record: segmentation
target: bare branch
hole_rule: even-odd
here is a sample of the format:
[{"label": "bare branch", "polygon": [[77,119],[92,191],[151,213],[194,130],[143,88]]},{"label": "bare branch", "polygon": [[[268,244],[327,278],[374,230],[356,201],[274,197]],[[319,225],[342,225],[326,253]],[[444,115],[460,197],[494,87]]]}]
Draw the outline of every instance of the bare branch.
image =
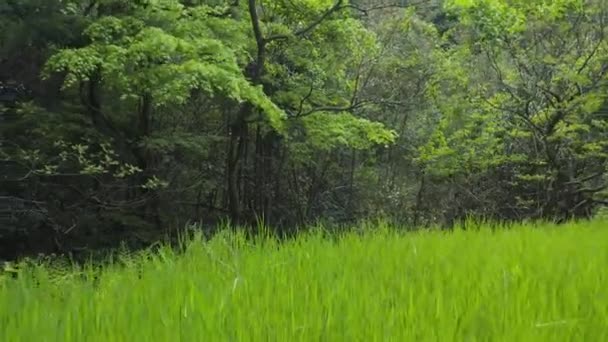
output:
[{"label": "bare branch", "polygon": [[298,114],[296,116],[302,115],[304,103],[311,97],[314,89],[314,85],[315,84],[311,83],[309,91],[306,96],[301,99],[299,106]]},{"label": "bare branch", "polygon": [[390,9],[401,8],[399,9],[414,7],[425,3],[429,3],[429,0],[422,0],[414,3],[402,4],[388,3],[390,4],[378,4],[370,7],[364,8],[356,5],[350,4],[344,5],[343,8],[349,8],[358,11],[367,16],[370,12],[378,10]]},{"label": "bare branch", "polygon": [[[331,15],[339,11],[346,9],[352,9],[367,15],[372,11],[393,8],[408,8],[429,2],[429,0],[422,0],[418,2],[407,4],[383,4],[365,8],[352,4],[345,4],[343,0],[337,0],[335,4],[307,26],[292,33],[293,36],[302,36],[307,34],[312,31]],[[266,42],[270,42],[276,40],[288,39],[291,35],[283,34],[277,34],[266,38]]]},{"label": "bare branch", "polygon": [[310,110],[303,113],[293,115],[292,117],[298,117],[298,118],[307,116],[315,113],[322,112],[333,112],[335,113],[352,111],[362,107],[369,103],[369,101],[361,101],[348,106],[341,107],[335,106],[322,106],[316,107]]},{"label": "bare branch", "polygon": [[604,172],[599,172],[592,174],[581,179],[572,180],[572,181],[565,183],[565,185],[568,185],[581,184],[585,182],[589,181],[593,179],[604,175]]},{"label": "bare branch", "polygon": [[[344,0],[338,0],[334,5],[315,20],[307,26],[299,30],[294,32],[293,35],[300,36],[304,35],[313,30],[327,18],[336,12],[344,8],[346,8],[343,4]],[[274,35],[266,38],[266,43],[274,40],[287,39],[289,38],[289,35],[281,34],[279,35]]]}]

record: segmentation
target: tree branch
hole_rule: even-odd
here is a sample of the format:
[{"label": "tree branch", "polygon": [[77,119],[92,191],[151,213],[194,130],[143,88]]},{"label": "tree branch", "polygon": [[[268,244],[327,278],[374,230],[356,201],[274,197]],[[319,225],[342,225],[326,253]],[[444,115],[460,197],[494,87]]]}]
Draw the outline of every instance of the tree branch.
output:
[{"label": "tree branch", "polygon": [[[315,20],[307,26],[297,31],[293,32],[293,36],[301,36],[306,34],[314,29],[324,21],[328,17],[334,13],[346,7],[343,4],[344,0],[337,0],[334,5]],[[270,42],[276,40],[284,39],[288,39],[290,35],[282,34],[274,35],[266,38],[266,42]]]},{"label": "tree branch", "polygon": [[266,41],[263,35],[261,28],[259,16],[257,10],[257,0],[248,0],[248,8],[250,16],[253,31],[256,42],[257,48],[257,59],[253,67],[251,76],[256,83],[258,83],[263,72],[263,69],[265,62]]},{"label": "tree branch", "polygon": [[335,112],[333,113],[346,112],[351,111],[362,107],[366,105],[370,101],[360,101],[362,102],[355,103],[351,105],[342,107],[334,106],[321,106],[314,108],[302,113],[297,113],[289,117],[295,117],[299,118],[311,115],[312,114],[320,112]]},{"label": "tree branch", "polygon": [[[430,1],[428,0],[422,0],[416,3],[404,4],[385,4],[377,5],[367,8],[363,8],[357,5],[344,3],[344,0],[337,0],[335,4],[307,26],[292,33],[295,36],[302,36],[312,31],[331,15],[344,9],[352,9],[360,12],[367,16],[371,11],[392,8],[407,8],[419,5]],[[266,42],[270,42],[276,40],[288,39],[291,35],[283,34],[277,34],[266,38]]]}]

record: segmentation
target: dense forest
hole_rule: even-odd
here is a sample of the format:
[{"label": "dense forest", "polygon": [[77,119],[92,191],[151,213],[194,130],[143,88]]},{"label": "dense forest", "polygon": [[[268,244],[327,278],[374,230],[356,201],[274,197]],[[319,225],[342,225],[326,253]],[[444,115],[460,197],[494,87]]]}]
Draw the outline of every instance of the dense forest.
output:
[{"label": "dense forest", "polygon": [[284,234],[319,220],[338,225],[381,217],[407,227],[450,226],[470,216],[500,221],[549,220],[558,222],[597,215],[608,202],[608,39],[608,8],[603,0],[166,0],[2,0],[0,8],[0,259],[30,253],[63,253],[114,246],[119,242],[143,247],[192,223],[210,229],[223,221],[247,227],[263,222]]}]

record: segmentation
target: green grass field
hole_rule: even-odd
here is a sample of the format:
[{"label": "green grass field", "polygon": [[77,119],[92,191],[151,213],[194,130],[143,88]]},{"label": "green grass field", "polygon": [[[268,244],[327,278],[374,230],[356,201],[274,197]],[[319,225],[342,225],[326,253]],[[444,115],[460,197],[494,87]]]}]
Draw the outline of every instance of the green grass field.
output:
[{"label": "green grass field", "polygon": [[599,222],[562,226],[522,227],[494,232],[488,229],[446,232],[395,233],[383,226],[369,233],[347,234],[339,239],[329,239],[318,233],[307,234],[282,244],[267,238],[254,243],[232,234],[221,234],[205,244],[195,238],[184,253],[177,255],[166,247],[154,255],[122,256],[99,271],[91,268],[32,266],[20,269],[18,278],[4,276],[0,283],[0,341],[362,341],[608,341],[608,228],[605,222]]}]

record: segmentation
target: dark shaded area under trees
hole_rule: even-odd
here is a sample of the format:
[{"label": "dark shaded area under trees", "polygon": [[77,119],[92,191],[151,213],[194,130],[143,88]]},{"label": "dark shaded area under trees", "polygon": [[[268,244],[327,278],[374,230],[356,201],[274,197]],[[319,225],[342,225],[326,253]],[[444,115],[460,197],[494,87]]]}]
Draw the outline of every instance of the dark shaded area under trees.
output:
[{"label": "dark shaded area under trees", "polygon": [[341,225],[368,218],[385,217],[407,226],[450,225],[468,216],[502,220],[545,219],[561,221],[594,216],[606,203],[608,52],[607,30],[608,8],[597,0],[564,0],[546,4],[517,0],[462,2],[455,0],[390,1],[358,0],[188,0],[6,0],[0,3],[0,259],[36,253],[65,253],[114,247],[123,241],[136,248],[175,234],[188,224],[197,223],[209,230],[224,219],[240,225],[254,225],[261,220],[284,234],[319,220]]}]

